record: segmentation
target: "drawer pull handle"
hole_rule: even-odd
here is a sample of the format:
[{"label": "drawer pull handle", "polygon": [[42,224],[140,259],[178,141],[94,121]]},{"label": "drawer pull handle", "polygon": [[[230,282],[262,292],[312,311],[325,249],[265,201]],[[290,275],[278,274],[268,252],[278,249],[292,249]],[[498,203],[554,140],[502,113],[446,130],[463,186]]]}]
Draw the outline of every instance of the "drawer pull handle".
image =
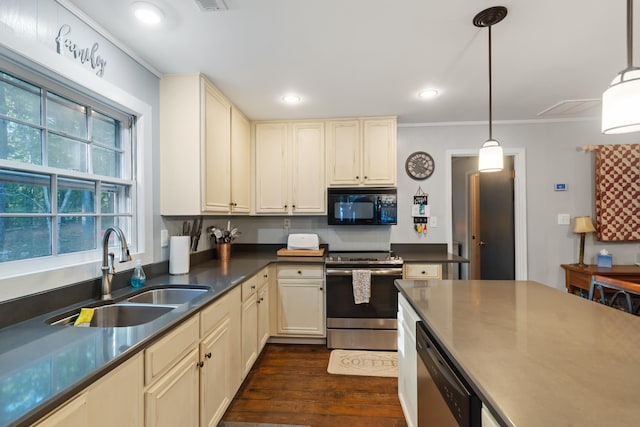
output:
[{"label": "drawer pull handle", "polygon": [[255,285],[251,285],[251,289],[255,289],[257,287]]},{"label": "drawer pull handle", "polygon": [[426,270],[425,272],[424,270],[420,273],[424,275],[425,273],[426,275]]}]

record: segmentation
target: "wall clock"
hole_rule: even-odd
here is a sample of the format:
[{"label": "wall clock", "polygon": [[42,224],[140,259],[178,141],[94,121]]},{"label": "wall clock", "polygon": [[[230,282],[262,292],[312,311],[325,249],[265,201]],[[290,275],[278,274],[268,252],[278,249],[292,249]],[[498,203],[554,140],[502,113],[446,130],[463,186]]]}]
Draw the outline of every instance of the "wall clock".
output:
[{"label": "wall clock", "polygon": [[405,163],[405,169],[407,174],[412,178],[418,180],[423,180],[428,178],[434,173],[435,165],[433,158],[427,152],[418,151],[409,155]]}]

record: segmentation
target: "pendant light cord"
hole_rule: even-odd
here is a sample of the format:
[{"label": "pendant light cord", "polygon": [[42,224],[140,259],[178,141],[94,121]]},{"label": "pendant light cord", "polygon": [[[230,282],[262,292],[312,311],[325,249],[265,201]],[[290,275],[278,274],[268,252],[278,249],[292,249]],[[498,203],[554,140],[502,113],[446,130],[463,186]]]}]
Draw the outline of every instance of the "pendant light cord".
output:
[{"label": "pendant light cord", "polygon": [[492,49],[491,24],[488,27],[488,41],[489,47],[488,51],[489,53],[488,59],[489,59],[488,63],[489,69],[489,140],[493,140],[492,133]]},{"label": "pendant light cord", "polygon": [[633,68],[633,0],[627,0],[627,69],[630,70]]}]

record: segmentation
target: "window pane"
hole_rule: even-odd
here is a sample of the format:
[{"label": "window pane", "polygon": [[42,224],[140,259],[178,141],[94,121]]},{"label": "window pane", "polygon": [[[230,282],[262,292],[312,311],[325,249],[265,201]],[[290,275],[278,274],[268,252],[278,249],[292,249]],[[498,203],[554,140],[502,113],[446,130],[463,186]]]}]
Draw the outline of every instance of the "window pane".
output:
[{"label": "window pane", "polygon": [[111,118],[95,111],[93,111],[91,116],[92,120],[92,140],[101,144],[119,149],[118,136],[118,122]]},{"label": "window pane", "polygon": [[105,214],[114,213],[131,213],[130,193],[128,186],[111,184],[106,184],[102,183],[101,206],[101,213]]},{"label": "window pane", "polygon": [[51,219],[48,217],[0,217],[0,262],[11,261],[52,255],[50,235],[51,229]]},{"label": "window pane", "polygon": [[[131,217],[119,217],[102,217],[102,224],[100,236],[101,242],[104,235],[104,232],[110,227],[116,226],[120,228],[124,234],[127,241],[128,245],[132,246],[135,243],[132,241],[131,230]],[[119,245],[119,243],[113,232],[109,239],[109,246],[115,246]]]},{"label": "window pane", "polygon": [[59,253],[67,253],[96,249],[95,232],[95,217],[67,216],[61,216],[58,221],[59,229],[58,249]]},{"label": "window pane", "polygon": [[50,192],[50,178],[47,176],[28,173],[5,170],[0,170],[0,213],[51,213]]},{"label": "window pane", "polygon": [[54,134],[48,133],[48,166],[55,167],[83,172],[87,172],[86,160],[87,144],[80,142]]},{"label": "window pane", "polygon": [[0,114],[26,122],[37,125],[41,125],[41,115],[40,92],[39,88],[23,81],[15,78],[4,73],[0,72]]},{"label": "window pane", "polygon": [[34,164],[42,164],[41,135],[41,130],[2,119],[0,119],[0,159],[2,159]]},{"label": "window pane", "polygon": [[61,132],[81,138],[88,139],[87,134],[87,130],[86,107],[80,105],[48,92],[47,99],[47,125],[49,129]]},{"label": "window pane", "polygon": [[58,213],[95,213],[95,208],[94,200],[95,196],[95,183],[87,181],[68,179],[58,179]]},{"label": "window pane", "polygon": [[118,160],[120,153],[96,146],[92,146],[92,152],[93,174],[115,177],[119,177],[118,168]]}]

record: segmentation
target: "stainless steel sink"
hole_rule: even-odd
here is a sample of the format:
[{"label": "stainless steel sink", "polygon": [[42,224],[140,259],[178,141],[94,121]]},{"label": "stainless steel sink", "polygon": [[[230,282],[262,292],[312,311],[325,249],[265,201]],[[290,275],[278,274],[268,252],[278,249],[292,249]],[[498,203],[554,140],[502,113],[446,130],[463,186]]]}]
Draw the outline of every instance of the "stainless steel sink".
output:
[{"label": "stainless steel sink", "polygon": [[[174,306],[151,305],[139,304],[111,304],[93,308],[94,313],[89,327],[123,327],[139,325],[149,322],[174,309]],[[72,314],[59,319],[50,319],[46,322],[54,325],[73,325],[80,312],[80,308]]]},{"label": "stainless steel sink", "polygon": [[152,289],[131,297],[126,300],[132,303],[147,304],[179,305],[187,302],[207,292],[207,289],[189,288],[161,288],[159,289]]}]

